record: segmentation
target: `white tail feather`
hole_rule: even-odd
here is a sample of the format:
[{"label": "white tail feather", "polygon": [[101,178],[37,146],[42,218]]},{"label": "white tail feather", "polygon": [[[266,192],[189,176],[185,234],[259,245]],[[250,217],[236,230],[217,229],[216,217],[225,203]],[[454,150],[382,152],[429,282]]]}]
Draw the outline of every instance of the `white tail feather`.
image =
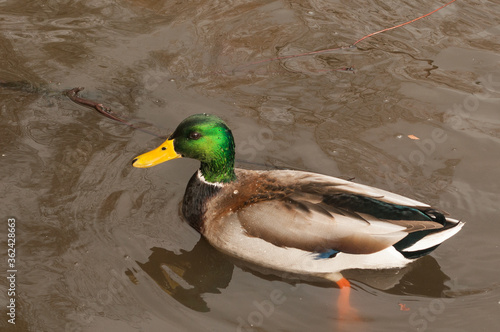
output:
[{"label": "white tail feather", "polygon": [[464,222],[449,218],[445,219],[449,222],[456,223],[456,226],[440,232],[436,232],[429,235],[423,238],[411,246],[402,250],[405,252],[412,252],[427,249],[440,244],[460,231],[464,224]]}]

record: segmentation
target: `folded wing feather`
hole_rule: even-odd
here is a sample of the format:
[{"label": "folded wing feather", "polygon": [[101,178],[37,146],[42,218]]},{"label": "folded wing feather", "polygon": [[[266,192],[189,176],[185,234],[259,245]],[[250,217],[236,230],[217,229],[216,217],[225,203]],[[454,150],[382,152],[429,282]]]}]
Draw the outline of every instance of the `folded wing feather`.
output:
[{"label": "folded wing feather", "polygon": [[[263,201],[246,206],[238,211],[238,218],[247,235],[261,238],[278,246],[285,247],[292,247],[313,252],[324,252],[331,249],[352,254],[370,254],[384,249],[398,242],[412,232],[423,230],[442,228],[442,225],[430,220],[409,220],[407,215],[404,220],[381,218],[362,210],[358,212],[353,206],[338,206],[335,199],[327,199],[329,193],[349,195],[357,198],[361,192],[367,194],[365,186],[359,185],[350,186],[348,182],[332,185],[327,192],[317,192],[317,186],[313,186],[316,192],[307,192],[307,186],[301,186],[300,190],[289,195],[283,199]],[[392,201],[399,203],[412,203],[424,208],[429,206],[395,194],[390,197],[380,195],[387,193],[367,186],[372,197],[376,195],[384,205],[384,209],[392,208]],[[397,205],[393,208],[401,209],[406,207]],[[417,215],[418,219],[427,219]]]}]

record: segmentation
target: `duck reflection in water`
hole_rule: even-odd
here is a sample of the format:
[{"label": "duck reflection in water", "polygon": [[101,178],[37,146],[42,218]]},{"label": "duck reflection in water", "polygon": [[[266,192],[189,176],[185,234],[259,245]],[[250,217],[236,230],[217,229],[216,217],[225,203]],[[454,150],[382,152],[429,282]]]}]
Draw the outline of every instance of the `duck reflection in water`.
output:
[{"label": "duck reflection in water", "polygon": [[[203,237],[198,242],[191,251],[183,251],[176,253],[165,248],[155,247],[151,248],[152,253],[146,263],[136,262],[156,283],[160,288],[177,301],[190,309],[200,312],[209,312],[210,308],[203,298],[204,293],[218,294],[229,285],[232,278],[235,263],[240,268],[266,280],[279,280],[293,285],[305,283],[320,287],[328,288],[332,286],[320,279],[301,280],[291,278],[288,274],[284,280],[273,271],[257,270],[253,266],[237,261],[215,250]],[[353,281],[354,291],[361,289],[370,292],[374,289],[385,293],[404,296],[413,295],[435,298],[449,297],[449,288],[446,284],[450,279],[441,269],[436,260],[431,256],[426,256],[400,269],[370,270],[344,270],[344,275]],[[343,311],[339,307],[339,312]]]},{"label": "duck reflection in water", "polygon": [[196,311],[203,312],[207,312],[210,310],[206,303],[203,299],[202,295],[206,293],[220,293],[220,289],[227,288],[232,276],[234,265],[226,259],[224,255],[215,250],[202,237],[190,252],[182,250],[179,254],[163,248],[155,247],[151,248],[152,253],[149,257],[148,261],[144,263],[137,262],[140,267],[169,295],[185,306]]}]

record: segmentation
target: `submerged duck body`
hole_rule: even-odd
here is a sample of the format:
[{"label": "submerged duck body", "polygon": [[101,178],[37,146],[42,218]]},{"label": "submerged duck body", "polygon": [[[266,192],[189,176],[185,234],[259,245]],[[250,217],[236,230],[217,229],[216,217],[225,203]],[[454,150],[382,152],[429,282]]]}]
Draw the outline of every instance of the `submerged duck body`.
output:
[{"label": "submerged duck body", "polygon": [[446,216],[441,212],[423,203],[379,189],[328,176],[307,172],[287,170],[262,171],[234,169],[234,142],[231,132],[222,120],[214,116],[202,114],[192,116],[183,121],[176,130],[162,146],[135,159],[133,165],[137,167],[150,167],[167,160],[183,157],[191,157],[201,161],[201,166],[188,183],[184,197],[182,212],[189,224],[203,235],[214,247],[229,255],[267,269],[303,275],[324,277],[328,279],[342,270],[357,268],[362,269],[375,269],[400,267],[430,252],[461,229],[464,223]]}]

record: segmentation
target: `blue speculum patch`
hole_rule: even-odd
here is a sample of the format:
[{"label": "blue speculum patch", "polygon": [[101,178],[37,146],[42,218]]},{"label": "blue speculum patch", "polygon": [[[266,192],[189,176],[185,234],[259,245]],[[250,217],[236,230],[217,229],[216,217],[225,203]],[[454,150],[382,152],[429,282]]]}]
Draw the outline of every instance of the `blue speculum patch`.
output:
[{"label": "blue speculum patch", "polygon": [[340,252],[332,249],[330,249],[324,252],[318,253],[315,255],[315,259],[326,259],[335,257],[337,253],[339,253]]}]

